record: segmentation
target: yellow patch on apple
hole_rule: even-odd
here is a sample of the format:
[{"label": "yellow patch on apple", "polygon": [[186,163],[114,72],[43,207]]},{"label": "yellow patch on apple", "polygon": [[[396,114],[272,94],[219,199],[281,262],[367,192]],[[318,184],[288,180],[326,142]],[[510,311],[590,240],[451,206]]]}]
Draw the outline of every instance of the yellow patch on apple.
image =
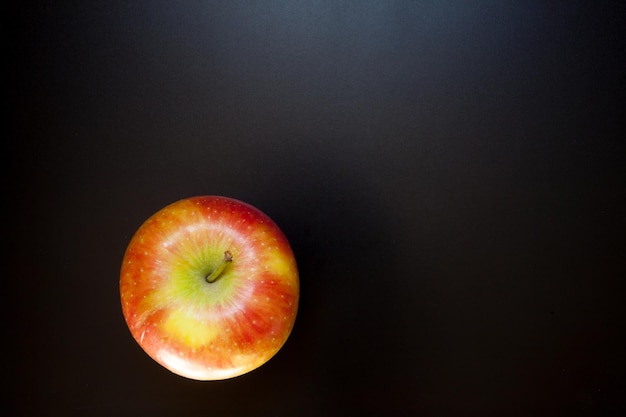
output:
[{"label": "yellow patch on apple", "polygon": [[207,324],[207,323],[189,315],[183,310],[172,310],[164,323],[163,328],[170,336],[177,340],[181,341],[186,345],[194,349],[199,348],[208,344],[221,332],[216,326]]}]

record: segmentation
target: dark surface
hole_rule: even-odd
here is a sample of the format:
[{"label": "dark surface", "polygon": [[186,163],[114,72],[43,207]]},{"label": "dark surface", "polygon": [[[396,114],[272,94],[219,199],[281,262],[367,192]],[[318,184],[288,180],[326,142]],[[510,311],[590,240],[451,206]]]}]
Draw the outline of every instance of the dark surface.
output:
[{"label": "dark surface", "polygon": [[[16,133],[5,143],[8,239],[4,332],[9,348],[4,367],[12,416],[344,416],[348,415],[495,416],[624,416],[625,351],[624,334],[626,205],[624,103],[625,40],[623,2],[397,2],[336,1],[216,2],[135,1],[131,2],[25,2],[4,14],[17,27],[10,35],[10,128]],[[276,357],[252,374],[224,382],[194,382],[171,374],[145,355],[131,337],[122,317],[118,292],[119,266],[126,246],[137,227],[156,210],[180,198],[202,194],[221,194],[241,199],[270,214],[288,236],[297,255],[302,283],[301,308],[292,337]]]}]

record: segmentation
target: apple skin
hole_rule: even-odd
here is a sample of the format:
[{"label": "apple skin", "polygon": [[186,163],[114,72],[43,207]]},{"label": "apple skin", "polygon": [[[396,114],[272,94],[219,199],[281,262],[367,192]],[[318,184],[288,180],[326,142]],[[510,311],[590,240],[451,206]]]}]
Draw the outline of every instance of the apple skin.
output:
[{"label": "apple skin", "polygon": [[[299,277],[294,255],[287,239],[279,228],[270,218],[255,207],[234,199],[218,196],[199,196],[180,200],[158,211],[139,228],[127,247],[120,272],[120,294],[123,314],[132,336],[151,358],[175,374],[195,380],[218,380],[236,377],[258,368],[275,355],[285,343],[292,330],[296,318],[299,298]],[[223,263],[227,250],[232,256],[232,261],[227,263],[216,281],[209,284],[206,278]]]}]

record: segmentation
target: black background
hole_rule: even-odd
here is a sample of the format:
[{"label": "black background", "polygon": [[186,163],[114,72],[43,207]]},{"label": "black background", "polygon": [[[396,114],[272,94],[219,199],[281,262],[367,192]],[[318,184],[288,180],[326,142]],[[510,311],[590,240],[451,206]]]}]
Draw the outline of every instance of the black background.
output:
[{"label": "black background", "polygon": [[[7,256],[3,331],[8,349],[4,377],[10,415],[23,416],[326,416],[364,415],[477,416],[618,416],[625,408],[624,302],[625,298],[626,177],[624,136],[625,42],[623,2],[473,1],[330,1],[105,1],[21,2],[19,7],[3,6],[10,25],[9,140],[5,141]],[[204,194],[227,195],[253,204],[271,216],[289,237],[298,260],[301,277],[301,305],[294,332],[278,356],[249,375],[222,382],[196,382],[173,375],[152,361],[132,339],[121,314],[118,290],[119,267],[126,246],[137,227],[156,210],[180,198]]]}]

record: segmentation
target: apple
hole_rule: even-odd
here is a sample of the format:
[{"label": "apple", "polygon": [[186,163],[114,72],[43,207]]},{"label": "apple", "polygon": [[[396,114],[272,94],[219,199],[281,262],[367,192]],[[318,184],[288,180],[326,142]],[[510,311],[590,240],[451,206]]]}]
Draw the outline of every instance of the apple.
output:
[{"label": "apple", "polygon": [[175,374],[197,380],[219,380],[240,376],[263,365],[279,351],[290,335],[296,318],[299,298],[299,277],[294,255],[287,239],[277,225],[259,209],[238,200],[219,196],[197,196],[178,201],[158,211],[143,223],[132,238],[125,252],[120,274],[120,293],[123,316],[133,337],[150,357]]}]

